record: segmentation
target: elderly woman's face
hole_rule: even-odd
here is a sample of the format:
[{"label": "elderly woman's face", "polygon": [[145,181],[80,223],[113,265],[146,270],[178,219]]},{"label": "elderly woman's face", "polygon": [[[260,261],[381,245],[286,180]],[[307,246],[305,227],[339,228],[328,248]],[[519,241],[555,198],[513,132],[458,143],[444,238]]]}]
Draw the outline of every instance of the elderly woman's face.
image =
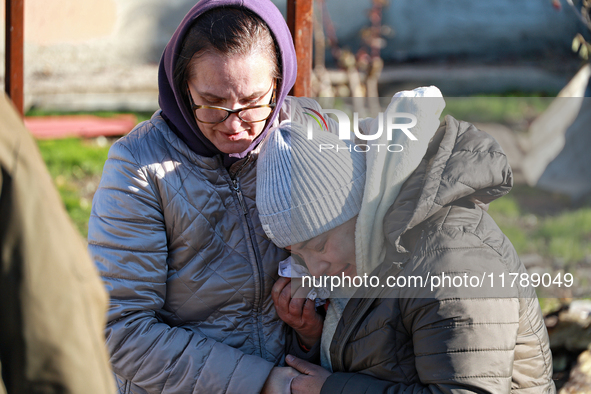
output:
[{"label": "elderly woman's face", "polygon": [[356,217],[339,226],[312,239],[292,246],[287,249],[297,256],[303,259],[312,276],[340,276],[342,272],[346,276],[352,277],[356,275],[355,242],[355,233]]},{"label": "elderly woman's face", "polygon": [[[261,104],[269,104],[272,97],[275,80],[272,77],[272,63],[259,54],[224,56],[216,54],[205,54],[191,65],[197,68],[193,73],[194,77],[188,81],[189,90],[195,105],[204,105],[222,107],[229,109],[234,109]],[[251,123],[243,122],[235,112],[224,121],[216,124],[206,124],[196,119],[197,124],[204,135],[223,153],[240,153],[247,149],[253,141],[264,129],[266,121]]]}]

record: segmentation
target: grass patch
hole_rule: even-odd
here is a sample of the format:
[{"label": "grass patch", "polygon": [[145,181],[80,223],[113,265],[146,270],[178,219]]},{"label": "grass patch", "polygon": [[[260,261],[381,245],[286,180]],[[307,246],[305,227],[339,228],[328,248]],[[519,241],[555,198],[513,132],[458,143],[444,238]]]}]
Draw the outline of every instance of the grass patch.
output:
[{"label": "grass patch", "polygon": [[39,140],[38,143],[43,158],[48,167],[52,177],[64,176],[68,178],[79,180],[87,176],[100,175],[102,172],[103,165],[107,157],[109,146],[101,146],[94,140],[83,140],[76,138],[68,138],[57,140]]},{"label": "grass patch", "polygon": [[[37,140],[39,149],[69,214],[82,235],[86,238],[88,231],[88,220],[90,216],[93,195],[99,184],[104,164],[107,158],[110,146],[114,140],[102,137],[95,139],[85,139],[71,138],[56,140]],[[109,118],[122,114],[132,114],[136,116],[138,123],[150,119],[153,114],[152,112],[131,112],[101,111],[95,112],[53,111],[42,110],[32,108],[25,115],[31,117],[42,116],[92,115],[100,117]]]},{"label": "grass patch", "polygon": [[540,227],[536,231],[536,236],[543,238],[548,246],[548,251],[549,255],[562,257],[567,262],[579,261],[583,259],[587,256],[591,256],[591,208],[582,208],[576,211],[564,213],[556,217],[549,218],[542,223]]},{"label": "grass patch", "polygon": [[37,141],[42,156],[54,181],[69,214],[82,235],[86,238],[88,231],[88,220],[90,216],[92,198],[100,180],[104,164],[107,158],[110,144],[104,139],[85,140],[74,138],[57,140],[41,140]]},{"label": "grass patch", "polygon": [[548,204],[552,204],[553,196],[537,191],[533,194],[534,189],[521,186],[507,196],[494,201],[490,205],[489,213],[495,220],[501,229],[511,241],[519,254],[530,253],[536,253],[542,256],[561,260],[567,264],[578,262],[591,255],[591,207],[582,207],[575,209],[565,206],[556,208],[553,212],[546,210],[544,205],[539,203],[537,207],[531,203],[532,199],[543,200],[548,200]]},{"label": "grass patch", "polygon": [[519,218],[522,214],[521,210],[517,201],[512,195],[508,195],[510,196],[505,196],[497,200],[490,204],[488,213],[492,216],[502,216],[506,220],[515,220]]},{"label": "grass patch", "polygon": [[467,97],[465,98],[446,98],[446,107],[443,112],[443,116],[449,114],[456,118],[470,122],[478,122],[483,123],[492,122],[510,125],[520,124],[524,122],[529,122],[539,116],[550,104],[553,98],[537,97]]},{"label": "grass patch", "polygon": [[538,298],[539,303],[543,314],[545,316],[550,313],[557,311],[563,306],[563,303],[557,298]]}]

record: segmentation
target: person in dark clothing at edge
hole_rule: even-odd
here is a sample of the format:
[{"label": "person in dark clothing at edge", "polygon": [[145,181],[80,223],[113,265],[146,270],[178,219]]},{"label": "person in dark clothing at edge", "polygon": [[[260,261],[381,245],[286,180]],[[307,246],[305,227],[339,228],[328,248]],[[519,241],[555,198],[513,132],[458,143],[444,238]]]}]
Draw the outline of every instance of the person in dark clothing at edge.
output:
[{"label": "person in dark clothing at edge", "polygon": [[[272,131],[262,146],[258,161],[257,202],[260,218],[267,235],[278,247],[287,248],[304,264],[313,278],[378,276],[382,285],[336,290],[332,295],[323,324],[300,312],[315,301],[297,296],[303,288],[292,279],[280,278],[272,292],[279,315],[289,324],[300,329],[324,324],[319,354],[321,366],[287,355],[286,362],[303,374],[292,379],[291,390],[296,393],[555,393],[548,336],[534,288],[520,283],[502,288],[499,283],[476,288],[449,285],[432,288],[384,286],[386,278],[470,276],[522,274],[526,271],[510,242],[486,212],[488,203],[508,193],[512,185],[512,173],[502,149],[494,139],[472,125],[449,116],[439,125],[442,98],[437,88],[429,87],[396,95],[387,111],[414,113],[419,121],[412,132],[418,140],[413,142],[400,132],[395,138],[402,148],[397,152],[356,149],[333,134],[317,132],[310,141],[304,126],[295,122],[285,123]],[[364,134],[375,135],[375,120],[358,124]],[[319,144],[339,148],[319,149]],[[388,141],[377,139],[374,144]]]},{"label": "person in dark clothing at edge", "polygon": [[316,342],[318,338],[310,338],[296,333],[279,319],[271,298],[271,289],[278,277],[277,264],[289,255],[265,237],[255,205],[256,163],[259,146],[270,128],[287,119],[299,120],[303,106],[321,109],[313,100],[286,97],[296,78],[296,59],[291,35],[281,14],[270,0],[202,0],[189,11],[165,48],[160,64],[158,77],[160,110],[111,147],[99,187],[94,197],[88,235],[88,248],[110,295],[106,332],[106,341],[119,393],[235,393],[288,392],[291,379],[300,373],[283,363],[286,351],[306,356],[298,343]]}]

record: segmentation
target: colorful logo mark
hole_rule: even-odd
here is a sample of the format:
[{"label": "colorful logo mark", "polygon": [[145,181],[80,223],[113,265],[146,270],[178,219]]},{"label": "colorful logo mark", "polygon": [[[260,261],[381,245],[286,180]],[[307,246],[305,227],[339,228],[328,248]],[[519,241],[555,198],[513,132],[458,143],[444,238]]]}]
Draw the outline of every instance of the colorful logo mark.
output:
[{"label": "colorful logo mark", "polygon": [[[323,124],[324,124],[324,131],[328,131],[328,126],[326,121],[322,115],[317,111],[313,109],[308,107],[304,107],[304,109],[311,111],[319,117],[314,116],[314,115],[307,112],[303,113],[313,118],[318,124],[322,130],[323,126],[321,125]],[[321,124],[320,119],[322,122],[322,124]]]}]

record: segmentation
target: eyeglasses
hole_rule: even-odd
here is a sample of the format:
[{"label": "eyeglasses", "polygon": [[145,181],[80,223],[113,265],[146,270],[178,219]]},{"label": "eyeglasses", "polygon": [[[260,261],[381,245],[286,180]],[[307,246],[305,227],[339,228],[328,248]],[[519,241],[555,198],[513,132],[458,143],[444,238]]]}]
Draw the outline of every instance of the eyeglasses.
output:
[{"label": "eyeglasses", "polygon": [[274,82],[265,94],[265,96],[272,87],[274,89],[269,104],[265,104],[249,106],[232,110],[223,107],[203,105],[196,105],[193,100],[189,87],[187,85],[187,92],[190,100],[191,108],[194,113],[195,117],[199,122],[207,124],[215,124],[223,122],[232,114],[236,113],[240,120],[247,123],[254,123],[263,121],[267,119],[271,116],[272,112],[276,105],[275,100],[275,89]]}]

